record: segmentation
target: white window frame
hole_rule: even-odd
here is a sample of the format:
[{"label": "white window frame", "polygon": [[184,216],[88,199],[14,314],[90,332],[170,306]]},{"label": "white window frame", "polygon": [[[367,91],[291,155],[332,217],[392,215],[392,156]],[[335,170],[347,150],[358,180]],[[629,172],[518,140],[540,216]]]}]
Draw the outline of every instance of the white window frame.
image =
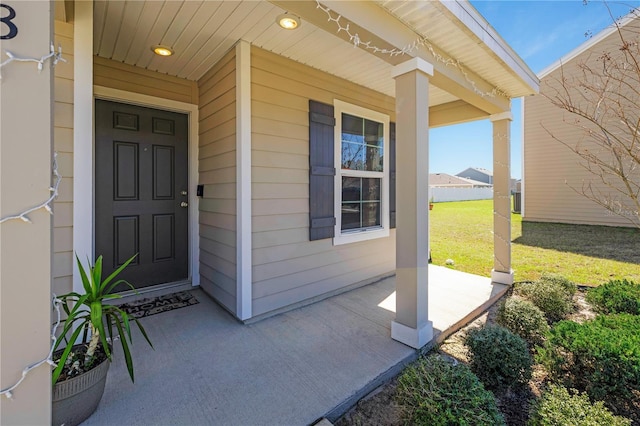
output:
[{"label": "white window frame", "polygon": [[[336,170],[334,181],[334,210],[336,218],[335,231],[333,241],[333,245],[339,245],[381,238],[389,236],[390,223],[389,218],[389,136],[390,119],[388,115],[338,100],[334,100],[335,133],[334,142],[334,162]],[[383,157],[383,171],[381,177],[380,172],[354,171],[341,169],[342,159],[342,117],[343,113],[382,123],[384,128]],[[381,186],[381,226],[374,228],[342,231],[341,227],[342,209],[342,176],[350,176],[367,177],[367,175],[382,179]]]}]

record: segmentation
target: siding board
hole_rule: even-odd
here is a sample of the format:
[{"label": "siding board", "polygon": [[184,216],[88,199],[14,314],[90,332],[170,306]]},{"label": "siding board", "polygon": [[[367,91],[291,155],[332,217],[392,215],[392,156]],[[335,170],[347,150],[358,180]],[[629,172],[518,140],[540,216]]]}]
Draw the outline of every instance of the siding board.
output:
[{"label": "siding board", "polygon": [[111,60],[94,56],[94,84],[102,86],[168,99],[194,104],[198,104],[197,86],[195,82],[163,74]]},{"label": "siding board", "polygon": [[53,283],[52,291],[58,294],[64,294],[73,290],[72,275],[75,262],[73,258],[73,92],[74,77],[73,70],[73,24],[59,21],[54,21],[54,44],[62,46],[64,58],[68,61],[58,63],[54,70],[54,108],[53,139],[54,149],[57,153],[58,170],[63,178],[60,185],[58,198],[53,203],[54,216],[53,221],[53,247],[52,270]]},{"label": "siding board", "polygon": [[[554,137],[572,146],[579,144],[582,148],[597,152],[600,158],[605,159],[608,153],[600,151],[585,135],[583,131],[570,124],[575,121],[576,116],[554,106],[545,96],[553,96],[562,78],[569,80],[583,76],[579,65],[586,63],[593,65],[602,52],[609,51],[613,55],[619,54],[619,34],[615,32],[591,48],[566,62],[559,68],[544,76],[541,81],[540,88],[541,94],[525,98],[523,103],[524,115],[524,150],[523,155],[525,162],[523,173],[524,191],[524,213],[523,220],[531,221],[618,226],[633,226],[630,222],[622,217],[614,215],[577,192],[582,191],[583,185],[591,181],[594,188],[607,192],[609,191],[596,177],[584,169],[578,156]],[[622,31],[630,30],[637,32],[638,23],[632,23]],[[640,181],[640,170],[637,177]]]},{"label": "siding board", "polygon": [[231,50],[198,81],[199,99],[199,183],[204,185],[204,194],[199,203],[200,255],[201,288],[235,314],[236,310],[236,266],[237,260],[236,241],[236,144],[235,51]]},{"label": "siding board", "polygon": [[333,247],[332,239],[309,241],[309,99],[330,104],[337,99],[387,114],[394,121],[395,102],[392,98],[256,48],[252,46],[252,204],[253,314],[258,315],[347,287],[359,282],[393,271],[395,267],[395,230],[390,237]]}]

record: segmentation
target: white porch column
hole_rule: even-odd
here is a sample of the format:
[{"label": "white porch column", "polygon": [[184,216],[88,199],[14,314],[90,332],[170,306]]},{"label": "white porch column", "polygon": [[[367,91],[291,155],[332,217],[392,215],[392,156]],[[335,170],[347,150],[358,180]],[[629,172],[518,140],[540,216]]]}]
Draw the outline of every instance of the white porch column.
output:
[{"label": "white porch column", "polygon": [[392,323],[391,333],[392,338],[414,348],[421,348],[433,338],[432,322],[428,320],[428,244],[429,238],[428,181],[428,148],[429,127],[428,92],[429,76],[433,75],[433,66],[420,58],[414,58],[395,67],[393,73],[396,83],[396,210],[396,319]]},{"label": "white porch column", "polygon": [[511,222],[510,189],[510,124],[512,117],[511,111],[493,115],[489,118],[493,125],[493,177],[494,199],[494,267],[492,271],[492,281],[499,283],[510,285],[514,283],[514,275],[511,266]]},{"label": "white porch column", "polygon": [[[0,224],[0,389],[5,391],[19,381],[24,368],[47,357],[51,343],[51,298],[52,216],[44,209],[39,209],[27,215],[32,223],[27,223],[19,219],[6,221]],[[40,73],[35,62],[10,62],[1,68],[0,96],[0,217],[5,218],[19,214],[46,201],[51,195],[49,189],[52,184],[52,70],[50,60],[45,62]],[[22,58],[39,58],[49,53],[53,34],[52,30],[53,2],[8,0],[3,2],[0,11],[3,21],[0,25],[0,35],[7,38],[0,41],[1,61],[8,59],[6,51]],[[45,363],[32,370],[21,384],[11,391],[12,400],[0,394],[0,425],[45,425],[51,423],[51,367]]]}]

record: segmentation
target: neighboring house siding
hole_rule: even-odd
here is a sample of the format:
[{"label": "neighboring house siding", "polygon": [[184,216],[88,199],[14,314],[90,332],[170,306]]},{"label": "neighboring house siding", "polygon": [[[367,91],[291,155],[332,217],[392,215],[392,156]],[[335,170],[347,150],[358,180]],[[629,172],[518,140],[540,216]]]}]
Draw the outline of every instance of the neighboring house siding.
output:
[{"label": "neighboring house siding", "polygon": [[485,173],[479,170],[473,168],[469,168],[459,173],[456,176],[465,178],[485,183],[489,184],[493,184],[493,175]]},{"label": "neighboring house siding", "polygon": [[198,86],[196,82],[191,81],[151,71],[108,59],[94,56],[94,85],[101,86],[167,99],[194,104],[198,104]]},{"label": "neighboring house siding", "polygon": [[391,229],[391,237],[333,247],[332,238],[309,242],[309,99],[329,104],[337,99],[387,114],[394,121],[394,99],[257,48],[252,48],[252,130],[253,290],[253,316],[258,315],[355,284],[393,271],[395,267],[395,230]]},{"label": "neighboring house siding", "polygon": [[[561,76],[568,78],[579,76],[581,72],[577,65],[588,60],[592,61],[606,50],[617,51],[615,41],[619,42],[618,34],[614,33],[593,47],[591,57],[589,52],[584,52],[549,74],[541,78],[540,95],[524,98],[524,148],[523,152],[524,164],[523,176],[524,194],[524,210],[523,220],[532,221],[619,226],[631,226],[630,222],[619,216],[614,215],[577,192],[582,190],[583,182],[592,182],[595,187],[605,190],[604,186],[598,182],[598,178],[587,171],[580,165],[581,160],[573,151],[555,139],[550,134],[574,147],[579,141],[583,148],[596,147],[585,137],[584,132],[567,123],[575,120],[576,116],[554,106],[542,95],[555,93],[551,87],[558,87]],[[600,157],[607,154],[598,150]]]},{"label": "neighboring house siding", "polygon": [[236,64],[235,50],[232,50],[198,81],[199,95],[199,183],[204,185],[204,195],[200,200],[200,271],[202,288],[232,312],[236,313],[236,89]]},{"label": "neighboring house siding", "polygon": [[58,172],[63,176],[59,189],[59,194],[54,203],[53,230],[53,257],[52,261],[53,285],[53,291],[57,294],[63,294],[73,290],[72,277],[74,264],[73,255],[73,99],[74,93],[73,54],[74,50],[73,41],[74,24],[55,21],[54,29],[56,46],[62,46],[63,56],[67,61],[58,63],[54,69],[54,149],[57,153]]}]

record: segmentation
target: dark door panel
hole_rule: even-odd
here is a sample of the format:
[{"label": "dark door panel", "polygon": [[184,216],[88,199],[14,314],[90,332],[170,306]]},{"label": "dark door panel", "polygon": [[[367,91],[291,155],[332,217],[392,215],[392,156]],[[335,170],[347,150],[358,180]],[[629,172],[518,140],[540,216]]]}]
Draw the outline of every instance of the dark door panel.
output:
[{"label": "dark door panel", "polygon": [[[122,277],[138,288],[186,279],[188,275],[188,213],[187,202],[188,164],[187,160],[188,120],[186,115],[154,109],[96,100],[96,135],[95,180],[96,192],[95,207],[96,255],[103,255],[105,277],[134,254],[139,255],[123,273]],[[118,289],[122,291],[127,289],[123,286]]]}]

